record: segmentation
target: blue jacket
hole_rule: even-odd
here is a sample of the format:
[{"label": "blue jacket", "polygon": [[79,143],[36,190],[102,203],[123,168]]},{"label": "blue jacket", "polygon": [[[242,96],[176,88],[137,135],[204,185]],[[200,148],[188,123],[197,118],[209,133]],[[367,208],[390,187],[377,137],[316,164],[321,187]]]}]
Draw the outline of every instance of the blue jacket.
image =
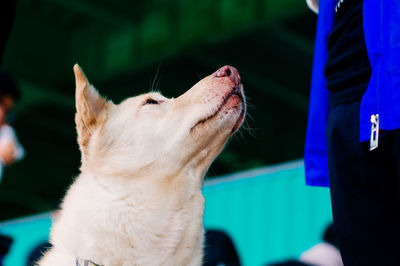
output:
[{"label": "blue jacket", "polygon": [[[366,46],[372,70],[371,76],[368,87],[361,100],[359,134],[360,142],[369,141],[371,132],[371,115],[379,114],[379,129],[391,130],[400,128],[400,0],[364,0],[363,9],[363,24]],[[326,136],[326,125],[329,109],[329,93],[325,85],[324,68],[327,57],[327,40],[333,24],[334,10],[337,0],[319,0],[319,11],[315,44],[311,89],[305,151],[306,184],[316,186],[329,186],[328,179]]]}]

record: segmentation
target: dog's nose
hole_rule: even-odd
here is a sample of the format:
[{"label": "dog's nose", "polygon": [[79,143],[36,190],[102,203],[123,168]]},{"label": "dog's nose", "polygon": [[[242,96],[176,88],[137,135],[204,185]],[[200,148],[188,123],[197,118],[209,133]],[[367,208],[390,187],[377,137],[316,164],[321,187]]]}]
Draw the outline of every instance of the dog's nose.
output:
[{"label": "dog's nose", "polygon": [[224,66],[217,70],[215,76],[218,77],[228,77],[236,84],[234,85],[238,85],[241,83],[240,76],[238,71],[235,67],[229,66]]}]

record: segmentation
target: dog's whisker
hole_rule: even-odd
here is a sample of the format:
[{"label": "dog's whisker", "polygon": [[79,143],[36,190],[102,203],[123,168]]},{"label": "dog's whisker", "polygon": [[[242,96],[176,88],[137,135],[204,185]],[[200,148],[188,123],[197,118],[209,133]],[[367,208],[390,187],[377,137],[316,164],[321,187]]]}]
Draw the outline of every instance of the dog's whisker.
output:
[{"label": "dog's whisker", "polygon": [[[240,137],[240,138],[244,138],[244,134],[248,133],[250,136],[255,138],[256,137],[255,133],[256,129],[250,126],[248,120],[249,119],[247,119],[243,121],[242,125],[238,131],[239,132],[237,132]],[[251,118],[250,116],[251,120],[254,120]]]},{"label": "dog's whisker", "polygon": [[256,133],[255,135],[256,129],[249,127],[245,125],[244,125],[242,130],[241,131],[244,135],[244,132],[248,133],[251,137],[256,138]]},{"label": "dog's whisker", "polygon": [[150,91],[154,92],[155,90],[156,85],[157,87],[157,82],[158,84],[160,77],[159,79],[159,74],[161,66],[161,63],[160,63],[157,68],[157,70],[154,78],[151,85]]},{"label": "dog's whisker", "polygon": [[160,90],[161,86],[161,76],[160,76],[158,81],[156,85],[156,88],[157,92],[161,93],[161,88]]},{"label": "dog's whisker", "polygon": [[244,123],[248,123],[248,119],[249,120],[253,122],[255,121],[252,115],[248,113],[246,114],[246,118],[244,122]]},{"label": "dog's whisker", "polygon": [[254,105],[250,102],[251,103],[247,102],[246,103],[247,107],[251,109],[256,109],[256,106]]}]

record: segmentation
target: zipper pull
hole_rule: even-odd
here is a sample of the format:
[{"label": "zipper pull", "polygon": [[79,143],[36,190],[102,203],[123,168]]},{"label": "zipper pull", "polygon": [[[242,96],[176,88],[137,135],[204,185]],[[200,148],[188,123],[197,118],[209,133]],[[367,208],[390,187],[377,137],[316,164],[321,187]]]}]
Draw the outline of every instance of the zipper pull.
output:
[{"label": "zipper pull", "polygon": [[371,115],[371,128],[370,147],[370,152],[378,147],[379,131],[379,114],[375,114],[377,115]]}]

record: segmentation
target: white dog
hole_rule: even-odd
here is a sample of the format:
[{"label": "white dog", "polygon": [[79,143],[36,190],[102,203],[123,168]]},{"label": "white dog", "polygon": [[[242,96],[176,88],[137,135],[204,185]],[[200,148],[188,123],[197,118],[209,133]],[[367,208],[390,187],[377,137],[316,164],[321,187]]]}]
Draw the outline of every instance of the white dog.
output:
[{"label": "white dog", "polygon": [[81,173],[68,191],[62,205],[60,214],[53,224],[50,240],[53,246],[38,263],[43,266],[102,265],[106,266],[121,265],[201,265],[203,246],[203,217],[204,199],[201,192],[204,175],[211,163],[221,151],[228,140],[240,126],[245,116],[245,101],[239,74],[235,67],[225,66],[200,81],[184,94],[175,99],[168,99],[157,93],[150,93],[130,98],[117,105],[101,97],[88,81],[78,65],[74,65],[76,83],[76,104],[77,112],[75,118],[82,160]]}]

